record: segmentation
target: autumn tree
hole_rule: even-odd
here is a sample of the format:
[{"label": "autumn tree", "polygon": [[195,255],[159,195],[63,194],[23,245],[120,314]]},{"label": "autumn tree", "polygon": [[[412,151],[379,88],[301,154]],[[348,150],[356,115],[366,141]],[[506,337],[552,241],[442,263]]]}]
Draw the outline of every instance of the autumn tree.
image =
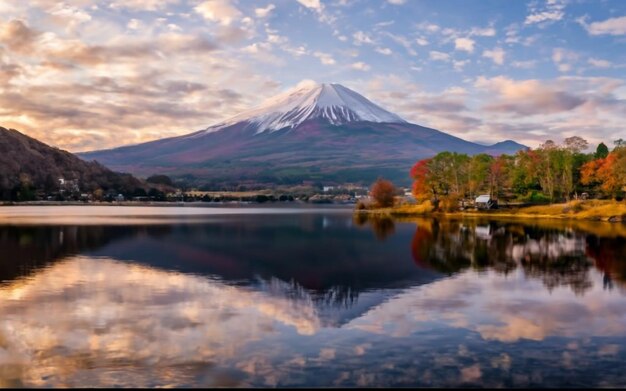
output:
[{"label": "autumn tree", "polygon": [[622,195],[626,189],[626,146],[619,146],[609,153],[606,158],[593,160],[583,165],[581,169],[581,182],[585,184],[597,186],[605,195],[616,198]]},{"label": "autumn tree", "polygon": [[414,164],[410,172],[410,177],[414,180],[412,188],[412,193],[417,200],[424,200],[436,195],[436,190],[434,189],[430,180],[430,175],[429,164],[431,159],[423,159]]},{"label": "autumn tree", "polygon": [[376,203],[379,207],[390,207],[394,205],[394,198],[396,191],[395,187],[390,181],[380,178],[372,185],[370,193],[372,197]]}]

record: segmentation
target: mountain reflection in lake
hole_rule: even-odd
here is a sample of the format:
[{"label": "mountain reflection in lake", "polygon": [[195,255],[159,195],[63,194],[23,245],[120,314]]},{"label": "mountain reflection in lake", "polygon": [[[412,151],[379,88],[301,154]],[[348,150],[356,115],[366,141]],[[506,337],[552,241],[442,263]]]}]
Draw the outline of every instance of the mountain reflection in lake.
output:
[{"label": "mountain reflection in lake", "polygon": [[626,229],[625,225],[565,223],[559,224],[432,220],[402,221],[353,219],[349,211],[342,213],[301,213],[232,215],[145,225],[0,225],[0,386],[465,386],[626,386],[623,364],[626,355]]}]

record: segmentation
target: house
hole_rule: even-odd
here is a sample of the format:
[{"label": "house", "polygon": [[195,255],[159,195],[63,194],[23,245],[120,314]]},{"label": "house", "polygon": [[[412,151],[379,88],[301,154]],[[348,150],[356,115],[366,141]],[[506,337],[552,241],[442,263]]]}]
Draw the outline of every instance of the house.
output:
[{"label": "house", "polygon": [[497,208],[497,200],[491,199],[493,198],[489,195],[479,195],[475,200],[475,205],[477,209],[493,209]]}]

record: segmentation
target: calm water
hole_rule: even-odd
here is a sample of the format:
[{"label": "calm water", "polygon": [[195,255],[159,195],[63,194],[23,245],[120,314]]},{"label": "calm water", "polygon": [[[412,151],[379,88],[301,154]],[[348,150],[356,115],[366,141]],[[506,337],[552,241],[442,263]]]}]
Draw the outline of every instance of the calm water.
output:
[{"label": "calm water", "polygon": [[407,222],[353,220],[350,210],[338,208],[296,209],[248,208],[15,207],[0,208],[0,386],[520,386],[626,386],[626,225],[537,222],[530,225],[509,222],[416,220]]}]

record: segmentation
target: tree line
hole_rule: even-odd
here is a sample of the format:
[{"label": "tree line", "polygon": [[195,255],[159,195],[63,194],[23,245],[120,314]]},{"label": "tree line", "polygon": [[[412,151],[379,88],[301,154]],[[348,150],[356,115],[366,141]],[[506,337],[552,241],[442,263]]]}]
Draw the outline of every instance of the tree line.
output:
[{"label": "tree line", "polygon": [[432,158],[420,160],[412,167],[410,174],[414,181],[412,190],[415,197],[421,201],[429,200],[437,206],[452,208],[465,201],[472,200],[479,195],[488,194],[493,198],[505,201],[515,201],[527,203],[549,203],[567,201],[578,199],[583,195],[598,198],[606,198],[623,199],[626,188],[626,143],[621,139],[614,142],[615,146],[611,152],[604,142],[599,144],[594,153],[585,153],[590,144],[580,136],[567,138],[560,145],[549,139],[535,149],[520,150],[515,155],[501,155],[496,157],[486,154],[470,155],[451,152],[441,152]]}]

